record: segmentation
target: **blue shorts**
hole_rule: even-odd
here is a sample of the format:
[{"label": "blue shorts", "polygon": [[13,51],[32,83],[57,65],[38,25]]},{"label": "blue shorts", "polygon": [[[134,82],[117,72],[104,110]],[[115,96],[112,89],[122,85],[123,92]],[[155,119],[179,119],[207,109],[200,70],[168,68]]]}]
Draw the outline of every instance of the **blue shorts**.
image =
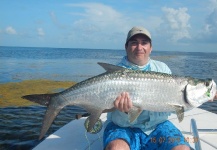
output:
[{"label": "blue shorts", "polygon": [[104,132],[103,140],[104,144],[104,148],[112,141],[118,139],[122,139],[126,141],[130,147],[131,150],[143,150],[147,149],[149,150],[160,149],[164,150],[167,149],[171,149],[176,146],[181,145],[186,145],[190,147],[189,143],[187,142],[181,132],[169,121],[165,121],[165,122],[159,124],[154,131],[151,132],[150,135],[146,135],[141,129],[137,128],[124,127],[120,127],[111,122],[108,124]]}]

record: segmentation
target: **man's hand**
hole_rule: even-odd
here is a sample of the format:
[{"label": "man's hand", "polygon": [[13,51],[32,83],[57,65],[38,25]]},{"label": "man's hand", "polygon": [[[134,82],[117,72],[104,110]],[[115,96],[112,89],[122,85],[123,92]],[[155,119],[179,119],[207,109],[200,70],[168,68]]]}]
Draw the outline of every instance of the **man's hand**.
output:
[{"label": "man's hand", "polygon": [[217,91],[216,94],[214,98],[214,100],[217,100]]},{"label": "man's hand", "polygon": [[217,93],[216,91],[215,97],[211,100],[208,101],[211,102],[215,100],[217,100]]},{"label": "man's hand", "polygon": [[132,107],[132,105],[133,107],[132,102],[129,96],[129,93],[125,92],[122,93],[118,96],[114,102],[114,104],[115,108],[123,112],[129,112],[129,111]]}]

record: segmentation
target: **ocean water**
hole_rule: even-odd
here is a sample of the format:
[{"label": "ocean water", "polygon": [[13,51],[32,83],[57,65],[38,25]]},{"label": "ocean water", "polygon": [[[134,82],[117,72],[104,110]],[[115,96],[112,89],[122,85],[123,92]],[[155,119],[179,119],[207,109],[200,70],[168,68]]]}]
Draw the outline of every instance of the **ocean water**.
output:
[{"label": "ocean water", "polygon": [[[48,48],[22,47],[0,47],[0,84],[12,82],[19,82],[24,80],[39,79],[47,79],[61,81],[74,81],[78,82],[101,73],[105,71],[96,63],[98,62],[105,62],[115,64],[125,55],[125,50],[94,49],[84,49]],[[31,149],[41,141],[37,141],[44,113],[47,108],[39,106],[17,107],[18,106],[10,107],[0,107],[0,149],[6,150]],[[152,58],[166,63],[171,69],[174,75],[189,76],[201,78],[212,78],[217,82],[217,53],[169,52],[153,51]],[[76,107],[65,107],[60,113],[49,130],[47,134],[48,135],[52,133],[70,121],[74,119],[74,115],[78,112],[83,114],[85,111]],[[201,108],[212,112],[217,113],[217,102],[209,102],[202,105]]]}]

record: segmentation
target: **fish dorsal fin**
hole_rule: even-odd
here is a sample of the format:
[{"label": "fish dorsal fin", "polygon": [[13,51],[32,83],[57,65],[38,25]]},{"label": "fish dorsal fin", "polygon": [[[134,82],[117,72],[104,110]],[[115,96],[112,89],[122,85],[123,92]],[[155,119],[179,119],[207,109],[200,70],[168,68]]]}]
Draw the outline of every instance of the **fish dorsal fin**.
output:
[{"label": "fish dorsal fin", "polygon": [[106,63],[98,62],[98,64],[102,67],[108,72],[112,72],[121,70],[125,69],[125,68],[118,66]]},{"label": "fish dorsal fin", "polygon": [[168,105],[170,105],[174,108],[179,121],[180,123],[184,118],[184,107],[182,105],[170,104]]},{"label": "fish dorsal fin", "polygon": [[135,121],[141,113],[142,111],[143,110],[137,107],[133,106],[128,113],[128,115],[130,122],[131,123]]}]

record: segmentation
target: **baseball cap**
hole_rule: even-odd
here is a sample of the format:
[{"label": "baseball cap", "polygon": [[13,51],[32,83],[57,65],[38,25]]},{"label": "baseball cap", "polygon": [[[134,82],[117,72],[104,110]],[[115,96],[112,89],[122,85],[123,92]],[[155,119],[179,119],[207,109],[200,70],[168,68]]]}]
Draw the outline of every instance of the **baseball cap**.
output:
[{"label": "baseball cap", "polygon": [[128,42],[130,38],[137,34],[141,34],[146,35],[151,41],[151,36],[150,32],[146,29],[142,27],[133,27],[128,33],[126,41],[126,44]]}]

